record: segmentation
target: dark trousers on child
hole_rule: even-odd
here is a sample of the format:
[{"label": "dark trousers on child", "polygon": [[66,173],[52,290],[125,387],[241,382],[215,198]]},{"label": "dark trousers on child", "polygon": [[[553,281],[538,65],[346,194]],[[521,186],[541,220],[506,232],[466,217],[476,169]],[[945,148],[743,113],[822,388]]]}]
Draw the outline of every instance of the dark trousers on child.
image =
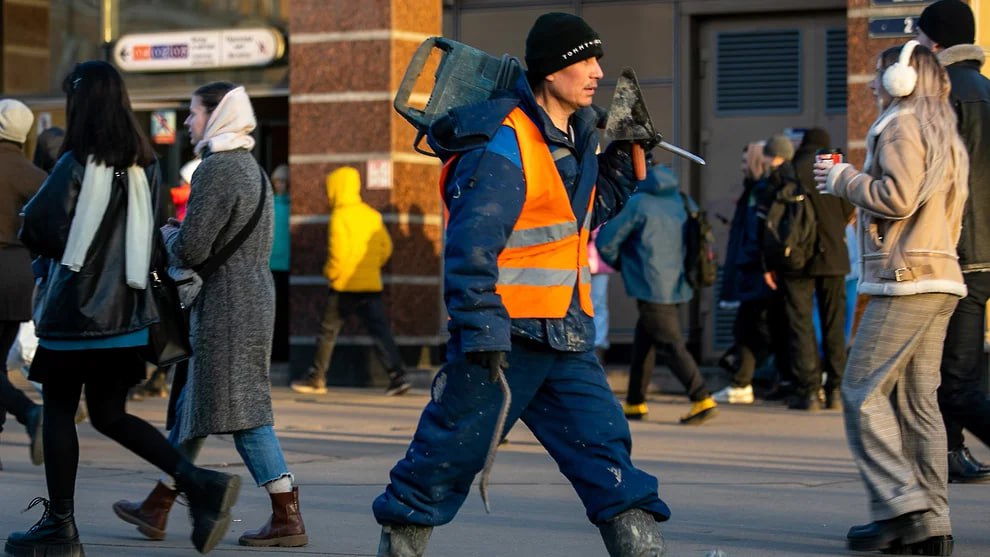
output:
[{"label": "dark trousers on child", "polygon": [[656,358],[667,364],[686,390],[691,401],[696,402],[709,397],[709,391],[695,361],[687,349],[682,335],[678,304],[661,304],[638,300],[639,318],[636,326],[632,351],[627,403],[632,405],[644,403],[651,381]]},{"label": "dark trousers on child", "polygon": [[329,366],[337,337],[344,322],[349,316],[357,316],[371,337],[376,352],[390,376],[402,375],[404,370],[400,352],[391,333],[380,292],[338,292],[330,289],[313,363],[309,371],[310,375],[322,379]]}]

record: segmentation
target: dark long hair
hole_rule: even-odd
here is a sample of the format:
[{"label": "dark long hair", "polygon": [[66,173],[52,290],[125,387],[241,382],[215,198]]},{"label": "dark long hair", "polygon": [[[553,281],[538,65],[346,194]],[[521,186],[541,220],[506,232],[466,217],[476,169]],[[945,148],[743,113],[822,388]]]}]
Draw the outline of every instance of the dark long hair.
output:
[{"label": "dark long hair", "polygon": [[47,129],[37,136],[36,147],[33,160],[34,165],[49,174],[57,162],[65,134],[64,129],[57,127],[52,127]]},{"label": "dark long hair", "polygon": [[220,81],[209,83],[198,88],[193,92],[193,96],[198,96],[208,114],[212,114],[226,94],[238,86],[229,82]]},{"label": "dark long hair", "polygon": [[67,119],[66,134],[59,155],[71,151],[78,162],[85,164],[90,154],[97,161],[114,168],[125,168],[135,164],[145,167],[154,161],[154,152],[147,137],[137,123],[132,111],[128,94],[122,78],[114,67],[104,61],[88,61],[76,65],[63,81],[62,88],[67,95],[66,108]]}]

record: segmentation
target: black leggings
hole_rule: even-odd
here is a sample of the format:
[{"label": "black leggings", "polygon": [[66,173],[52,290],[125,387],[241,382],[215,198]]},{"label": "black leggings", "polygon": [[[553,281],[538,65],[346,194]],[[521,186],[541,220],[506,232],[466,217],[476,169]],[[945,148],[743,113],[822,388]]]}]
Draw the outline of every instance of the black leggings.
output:
[{"label": "black leggings", "polygon": [[45,467],[49,496],[53,500],[73,498],[79,455],[78,438],[74,420],[85,378],[86,399],[90,420],[94,428],[170,475],[174,475],[182,458],[155,427],[140,418],[126,413],[126,401],[131,382],[119,378],[132,375],[128,373],[115,374],[121,367],[143,365],[133,349],[88,350],[60,352],[40,348],[33,363],[47,365],[72,359],[76,362],[74,366],[48,372],[49,379],[44,384],[44,439]]}]

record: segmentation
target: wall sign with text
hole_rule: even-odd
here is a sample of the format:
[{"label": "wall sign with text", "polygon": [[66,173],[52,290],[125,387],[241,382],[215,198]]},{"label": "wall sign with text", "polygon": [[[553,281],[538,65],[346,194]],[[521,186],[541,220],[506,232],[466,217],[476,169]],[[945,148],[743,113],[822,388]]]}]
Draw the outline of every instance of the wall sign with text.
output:
[{"label": "wall sign with text", "polygon": [[221,68],[265,66],[283,57],[285,53],[285,41],[280,31],[273,28],[246,28],[242,29],[222,29],[133,34],[123,35],[113,44],[113,61],[121,70],[133,72],[176,71]]},{"label": "wall sign with text", "polygon": [[869,34],[870,38],[885,38],[914,37],[918,31],[917,23],[920,16],[899,16],[901,17],[878,18],[869,18]]},{"label": "wall sign with text", "polygon": [[913,5],[918,5],[931,4],[935,0],[871,0],[871,4],[875,6],[890,6]]}]

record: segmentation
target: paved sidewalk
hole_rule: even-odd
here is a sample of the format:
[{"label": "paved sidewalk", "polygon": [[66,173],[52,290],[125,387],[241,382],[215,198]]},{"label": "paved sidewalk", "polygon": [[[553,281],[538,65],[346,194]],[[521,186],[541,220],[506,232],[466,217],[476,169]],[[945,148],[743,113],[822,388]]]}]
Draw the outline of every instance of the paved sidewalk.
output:
[{"label": "paved sidewalk", "polygon": [[[719,418],[701,427],[678,426],[675,419],[688,408],[684,396],[656,395],[651,399],[649,421],[632,423],[635,461],[661,479],[661,495],[673,510],[673,518],[663,526],[671,557],[701,557],[718,548],[728,557],[775,557],[845,555],[844,536],[849,526],[867,521],[866,496],[845,443],[839,412],[802,413],[767,404],[722,408]],[[270,511],[264,490],[253,487],[229,437],[219,436],[208,442],[200,463],[240,474],[246,480],[230,532],[212,554],[374,556],[379,530],[370,512],[371,502],[384,486],[390,467],[402,456],[427,397],[426,389],[414,389],[407,397],[387,398],[369,390],[341,389],[324,396],[298,395],[284,388],[275,389],[276,426],[287,457],[301,487],[301,505],[311,542],[306,548],[272,550],[241,548],[235,544],[241,531],[262,525]],[[475,488],[454,523],[434,531],[428,556],[599,557],[606,555],[596,529],[587,522],[577,497],[527,429],[520,424],[509,434],[510,444],[500,450],[491,482],[492,515],[486,515]],[[109,506],[118,499],[144,497],[159,475],[140,459],[99,435],[87,423],[80,425],[81,457],[76,500],[78,522],[88,556],[175,556],[196,554],[189,540],[190,529],[183,506],[174,510],[166,541],[150,542],[114,516]],[[40,508],[20,514],[32,497],[45,494],[43,468],[30,466],[24,430],[11,421],[0,445],[5,470],[0,473],[0,538],[30,526],[40,515]],[[985,516],[990,485],[951,485],[950,491],[957,557],[990,556],[990,533]],[[165,399],[129,403],[131,411],[162,426]],[[986,462],[990,452],[973,440],[975,454]]]}]

